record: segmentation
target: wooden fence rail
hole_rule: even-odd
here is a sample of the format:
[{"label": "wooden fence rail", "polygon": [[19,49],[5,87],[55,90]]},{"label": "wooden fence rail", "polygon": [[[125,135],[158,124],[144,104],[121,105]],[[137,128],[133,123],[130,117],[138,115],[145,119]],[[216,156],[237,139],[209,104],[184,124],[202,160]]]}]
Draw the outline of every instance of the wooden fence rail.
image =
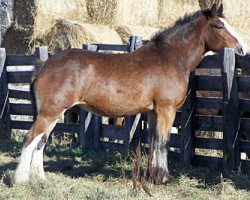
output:
[{"label": "wooden fence rail", "polygon": [[[244,74],[246,70],[250,69],[250,55],[243,57],[235,57],[233,50],[229,49],[225,49],[219,54],[211,56],[206,56],[198,66],[198,70],[217,70],[215,75],[193,72],[190,77],[190,81],[189,88],[185,103],[177,113],[174,125],[179,131],[171,133],[170,148],[170,156],[178,160],[182,163],[186,165],[192,164],[209,166],[215,169],[223,169],[225,173],[232,170],[242,170],[247,173],[249,173],[250,160],[240,158],[246,152],[250,157],[250,142],[246,139],[250,134],[250,119],[246,116],[241,116],[242,113],[250,112],[250,94],[248,97],[246,92],[250,91],[250,77]],[[30,96],[28,87],[18,88],[19,83],[29,85],[34,67],[26,67],[21,70],[16,70],[22,65],[35,65],[38,59],[45,61],[48,57],[48,51],[47,47],[41,47],[36,49],[35,55],[5,55],[5,50],[0,48],[0,137],[4,131],[9,138],[10,136],[10,129],[17,129],[28,130],[32,124],[32,120],[16,118],[14,116],[33,116],[33,110],[31,104],[26,102],[30,100]],[[117,126],[110,124],[103,124],[102,117],[93,114],[80,109],[79,119],[79,123],[58,123],[53,131],[60,133],[64,132],[73,133],[78,133],[78,139],[81,146],[92,148],[110,150],[115,150],[123,152],[133,149],[140,139],[145,144],[149,143],[149,138],[147,128],[147,116],[144,114],[125,118],[125,126]],[[130,52],[138,48],[142,45],[142,40],[138,37],[131,37],[130,42],[126,45],[95,44],[82,46],[84,49],[94,51],[105,51]],[[202,153],[207,150],[215,151],[217,155]],[[235,72],[243,71],[242,75]],[[220,136],[214,136],[216,131]],[[212,110],[214,114],[207,114]]]}]

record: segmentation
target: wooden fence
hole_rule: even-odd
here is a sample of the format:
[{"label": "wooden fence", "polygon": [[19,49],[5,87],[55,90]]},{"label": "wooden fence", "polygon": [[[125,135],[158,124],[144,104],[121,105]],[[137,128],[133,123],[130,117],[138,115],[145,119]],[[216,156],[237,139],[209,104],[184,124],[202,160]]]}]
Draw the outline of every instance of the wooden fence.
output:
[{"label": "wooden fence", "polygon": [[[233,50],[225,48],[220,54],[205,57],[199,65],[197,70],[191,74],[189,89],[184,105],[177,113],[174,126],[178,128],[178,132],[172,133],[170,143],[170,157],[178,160],[184,164],[202,165],[209,166],[214,169],[224,169],[224,171],[239,170],[249,173],[250,160],[240,158],[242,154],[250,152],[250,142],[240,136],[245,135],[250,135],[250,119],[241,117],[239,113],[246,112],[250,112],[250,99],[244,98],[250,89],[250,77],[236,72],[249,70],[250,66],[250,55],[243,57],[235,57]],[[48,51],[47,47],[41,47],[36,50],[35,55],[6,55],[4,49],[0,49],[0,136],[5,136],[10,137],[11,130],[15,129],[24,130],[28,130],[32,124],[32,120],[20,120],[14,116],[32,116],[33,113],[31,104],[27,102],[30,98],[29,89],[18,89],[10,86],[18,84],[29,84],[33,68],[26,65],[35,65],[37,58],[45,61],[48,57]],[[140,137],[145,146],[149,141],[147,126],[147,117],[145,114],[134,116],[126,117],[126,123],[124,127],[107,124],[102,124],[102,117],[94,115],[83,110],[80,110],[80,123],[58,123],[52,132],[59,132],[78,133],[79,137],[79,141],[82,146],[99,149],[114,150],[124,152],[134,148]],[[143,44],[139,37],[131,37],[130,42],[126,45],[109,45],[105,44],[83,45],[84,49],[95,51],[108,51],[131,52]],[[215,69],[215,75],[208,75],[207,69],[211,73]],[[215,110],[214,115],[207,114],[211,111]],[[206,150],[211,151],[218,155],[207,153]],[[218,114],[218,110],[222,111],[222,115]],[[19,69],[21,65],[25,65],[21,70]],[[209,93],[209,95],[204,96],[204,93]]]}]

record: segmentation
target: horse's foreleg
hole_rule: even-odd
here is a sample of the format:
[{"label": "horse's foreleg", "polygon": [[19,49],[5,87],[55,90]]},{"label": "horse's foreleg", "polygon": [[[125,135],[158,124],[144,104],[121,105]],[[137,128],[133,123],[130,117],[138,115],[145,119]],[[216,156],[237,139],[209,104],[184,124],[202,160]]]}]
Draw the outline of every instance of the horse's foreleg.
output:
[{"label": "horse's foreleg", "polygon": [[170,137],[171,129],[176,113],[176,109],[175,109],[171,107],[166,108],[162,107],[156,110],[157,114],[157,132],[156,136],[154,140],[154,147],[152,163],[152,178],[156,184],[166,184],[172,181],[173,177],[169,175],[168,164],[168,152]]},{"label": "horse's foreleg", "polygon": [[[53,123],[55,120],[49,119],[51,118],[46,118],[42,116],[38,116],[32,127],[26,135],[24,140],[24,144],[20,159],[16,170],[13,176],[12,180],[12,184],[21,183],[29,180],[31,173],[30,175],[31,169],[31,165],[33,165],[33,171],[34,169],[35,168],[39,168],[40,172],[42,167],[41,166],[41,162],[43,158],[42,151],[44,147],[43,142],[46,135],[45,135],[47,131]],[[35,159],[31,159],[35,157],[33,156],[37,157]],[[33,164],[35,163],[40,163],[40,164]],[[43,168],[42,170],[41,174],[42,172],[43,174]],[[36,167],[34,166],[39,166],[40,167]]]}]

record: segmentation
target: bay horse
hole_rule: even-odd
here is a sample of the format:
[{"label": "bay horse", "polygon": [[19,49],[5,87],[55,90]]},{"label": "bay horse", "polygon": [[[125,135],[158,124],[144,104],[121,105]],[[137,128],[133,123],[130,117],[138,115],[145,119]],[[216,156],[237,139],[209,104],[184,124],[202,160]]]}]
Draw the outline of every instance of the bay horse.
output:
[{"label": "bay horse", "polygon": [[32,177],[46,178],[43,167],[43,150],[49,135],[56,124],[59,117],[70,107],[79,104],[87,110],[103,116],[118,117],[144,112],[148,112],[150,134],[155,134],[152,157],[149,161],[152,169],[150,173],[151,179],[157,184],[167,184],[172,178],[169,173],[167,156],[170,137],[170,131],[174,121],[177,109],[183,104],[187,91],[190,72],[194,70],[202,59],[205,53],[211,50],[217,52],[224,47],[234,48],[235,52],[240,55],[245,55],[245,46],[238,35],[223,17],[223,9],[222,5],[218,8],[214,4],[211,9],[199,11],[177,20],[173,26],[158,33],[146,44],[134,52],[123,54],[114,54],[91,52],[79,49],[66,50],[48,59],[38,71],[34,77],[31,85],[36,103],[37,117],[33,125],[24,138],[23,148],[19,163],[12,179],[12,184],[25,182]]}]

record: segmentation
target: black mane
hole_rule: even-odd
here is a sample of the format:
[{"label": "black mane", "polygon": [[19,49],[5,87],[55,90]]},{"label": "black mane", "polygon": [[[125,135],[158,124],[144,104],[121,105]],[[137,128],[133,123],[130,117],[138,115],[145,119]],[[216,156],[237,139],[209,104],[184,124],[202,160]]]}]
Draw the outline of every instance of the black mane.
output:
[{"label": "black mane", "polygon": [[[151,39],[151,41],[156,43],[161,42],[163,42],[165,37],[166,37],[174,32],[179,31],[177,30],[183,27],[183,25],[188,24],[193,22],[197,19],[202,16],[207,16],[205,17],[210,18],[214,16],[209,9],[206,10],[196,11],[196,12],[189,14],[185,14],[184,17],[179,18],[174,24],[173,26],[169,27],[162,31],[160,31],[154,35]],[[219,15],[219,17],[224,17],[223,15]]]}]

